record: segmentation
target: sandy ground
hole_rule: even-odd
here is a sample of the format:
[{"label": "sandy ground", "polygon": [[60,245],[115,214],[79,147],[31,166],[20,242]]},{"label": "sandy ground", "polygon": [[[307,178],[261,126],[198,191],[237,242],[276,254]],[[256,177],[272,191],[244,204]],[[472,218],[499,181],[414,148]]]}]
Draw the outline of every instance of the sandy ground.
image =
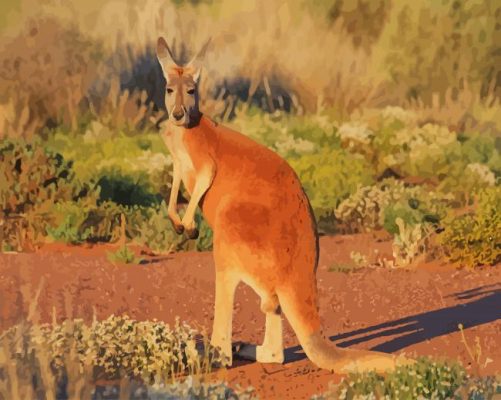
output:
[{"label": "sandy ground", "polygon": [[[320,295],[320,310],[325,333],[339,346],[370,349],[413,356],[422,355],[458,360],[475,372],[457,325],[463,323],[466,340],[473,346],[478,336],[482,349],[482,363],[488,363],[479,373],[484,374],[501,373],[501,270],[498,266],[473,271],[456,269],[446,265],[430,264],[411,269],[364,268],[347,273],[328,270],[353,263],[348,255],[354,250],[370,255],[370,259],[391,254],[389,242],[366,235],[321,237],[321,255],[317,276]],[[211,253],[184,253],[155,257],[145,257],[145,263],[138,265],[113,265],[107,260],[106,253],[110,248],[106,246],[89,248],[60,246],[46,246],[36,253],[0,254],[0,330],[14,324],[26,315],[36,293],[40,289],[36,317],[41,321],[50,321],[55,312],[58,319],[81,317],[90,320],[95,312],[98,318],[124,313],[135,319],[158,319],[171,324],[177,316],[195,328],[210,333],[213,316],[214,288],[214,271]],[[253,386],[262,399],[303,399],[326,390],[330,381],[338,382],[341,377],[319,369],[306,359],[290,326],[285,323],[286,361],[284,365],[268,365],[237,360],[233,367],[217,374],[232,385]],[[259,300],[252,289],[241,284],[237,290],[234,312],[233,340],[260,344],[264,331],[264,317],[259,308]]]}]

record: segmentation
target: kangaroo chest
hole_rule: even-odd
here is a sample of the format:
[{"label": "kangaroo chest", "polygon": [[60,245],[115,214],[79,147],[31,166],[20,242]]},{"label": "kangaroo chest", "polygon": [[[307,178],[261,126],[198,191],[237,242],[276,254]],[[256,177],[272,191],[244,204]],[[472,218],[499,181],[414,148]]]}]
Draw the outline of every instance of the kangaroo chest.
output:
[{"label": "kangaroo chest", "polygon": [[163,136],[164,141],[167,146],[172,157],[178,166],[181,179],[187,191],[191,194],[195,181],[195,170],[192,159],[187,149],[183,139],[183,131],[181,130],[174,129]]}]

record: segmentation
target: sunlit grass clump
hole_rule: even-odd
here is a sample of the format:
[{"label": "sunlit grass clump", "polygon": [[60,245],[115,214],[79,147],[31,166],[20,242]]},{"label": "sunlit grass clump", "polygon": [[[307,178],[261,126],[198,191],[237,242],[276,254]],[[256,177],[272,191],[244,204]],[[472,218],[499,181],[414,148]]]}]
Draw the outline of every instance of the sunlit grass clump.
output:
[{"label": "sunlit grass clump", "polygon": [[24,323],[19,324],[2,333],[0,337],[0,396],[3,400],[30,399],[41,395],[49,399],[55,398],[56,394],[65,392],[71,398],[87,398],[99,380],[116,380],[125,391],[131,380],[139,381],[147,385],[156,384],[170,384],[187,375],[201,375],[210,373],[215,363],[221,365],[225,362],[203,337],[203,351],[197,345],[197,333],[187,325],[177,320],[173,327],[159,321],[136,321],[125,316],[112,316],[102,321],[95,320],[89,324],[81,320],[67,320],[59,324],[45,324],[39,325]]},{"label": "sunlit grass clump", "polygon": [[501,380],[494,377],[482,378],[473,378],[468,376],[462,366],[458,364],[432,360],[427,358],[420,358],[415,365],[398,367],[396,371],[385,376],[374,373],[352,374],[345,378],[337,385],[332,385],[329,391],[324,394],[311,398],[317,400],[373,400],[386,399],[391,400],[395,399],[402,400],[439,400],[452,399],[463,400],[467,399],[486,400],[491,399],[495,393],[501,393]]}]

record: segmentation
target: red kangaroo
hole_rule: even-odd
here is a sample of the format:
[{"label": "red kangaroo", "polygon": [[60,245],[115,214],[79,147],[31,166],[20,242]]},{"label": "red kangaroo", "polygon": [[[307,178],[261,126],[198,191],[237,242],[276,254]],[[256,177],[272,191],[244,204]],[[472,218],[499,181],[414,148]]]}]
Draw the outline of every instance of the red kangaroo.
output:
[{"label": "red kangaroo", "polygon": [[[261,310],[266,314],[265,337],[262,345],[257,346],[255,356],[258,362],[282,363],[284,359],[281,311],[286,315],[309,359],[319,367],[343,373],[370,370],[383,371],[392,369],[399,363],[407,363],[405,359],[378,352],[338,348],[321,335],[316,278],[319,251],[315,220],[307,197],[296,174],[288,164],[274,152],[243,135],[215,122],[200,112],[198,87],[203,59],[208,42],[191,62],[183,66],[177,65],[165,40],[159,37],[157,44],[157,56],[167,83],[165,101],[169,116],[166,130],[161,134],[173,158],[173,182],[168,207],[168,214],[178,234],[184,231],[191,239],[199,235],[193,220],[197,206],[201,207],[204,217],[213,230],[213,250],[216,272],[215,312],[211,343],[219,348],[232,364],[232,314],[235,289],[241,281],[252,287],[261,298]],[[183,218],[176,212],[176,202],[181,181],[191,196]]]}]

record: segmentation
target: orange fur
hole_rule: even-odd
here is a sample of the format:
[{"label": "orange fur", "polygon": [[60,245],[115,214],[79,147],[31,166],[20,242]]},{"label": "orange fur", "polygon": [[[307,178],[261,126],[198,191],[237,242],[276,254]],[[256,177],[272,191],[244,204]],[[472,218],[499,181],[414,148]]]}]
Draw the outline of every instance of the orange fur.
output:
[{"label": "orange fur", "polygon": [[[280,305],[295,331],[308,357],[320,367],[344,372],[370,369],[385,370],[396,365],[393,356],[374,352],[338,349],[321,336],[315,271],[318,261],[318,240],[315,221],[308,199],[295,173],[287,163],[274,152],[243,135],[219,124],[195,111],[186,122],[178,123],[171,118],[163,138],[174,159],[174,188],[182,181],[192,197],[182,222],[174,210],[173,199],[177,198],[177,189],[173,190],[169,204],[169,215],[179,232],[185,229],[189,236],[196,230],[193,220],[195,208],[200,205],[204,216],[214,232],[213,242],[216,271],[216,301],[212,343],[220,347],[231,360],[231,319],[234,291],[239,281],[243,281],[252,287],[262,299],[261,309],[266,313],[266,328],[265,341],[256,351],[258,362],[283,362],[281,319],[277,314]],[[198,80],[185,69],[176,89],[183,93],[185,83],[191,85]],[[172,54],[165,50],[166,44],[159,39],[159,54]],[[170,105],[175,108],[187,108],[178,98]]]}]

